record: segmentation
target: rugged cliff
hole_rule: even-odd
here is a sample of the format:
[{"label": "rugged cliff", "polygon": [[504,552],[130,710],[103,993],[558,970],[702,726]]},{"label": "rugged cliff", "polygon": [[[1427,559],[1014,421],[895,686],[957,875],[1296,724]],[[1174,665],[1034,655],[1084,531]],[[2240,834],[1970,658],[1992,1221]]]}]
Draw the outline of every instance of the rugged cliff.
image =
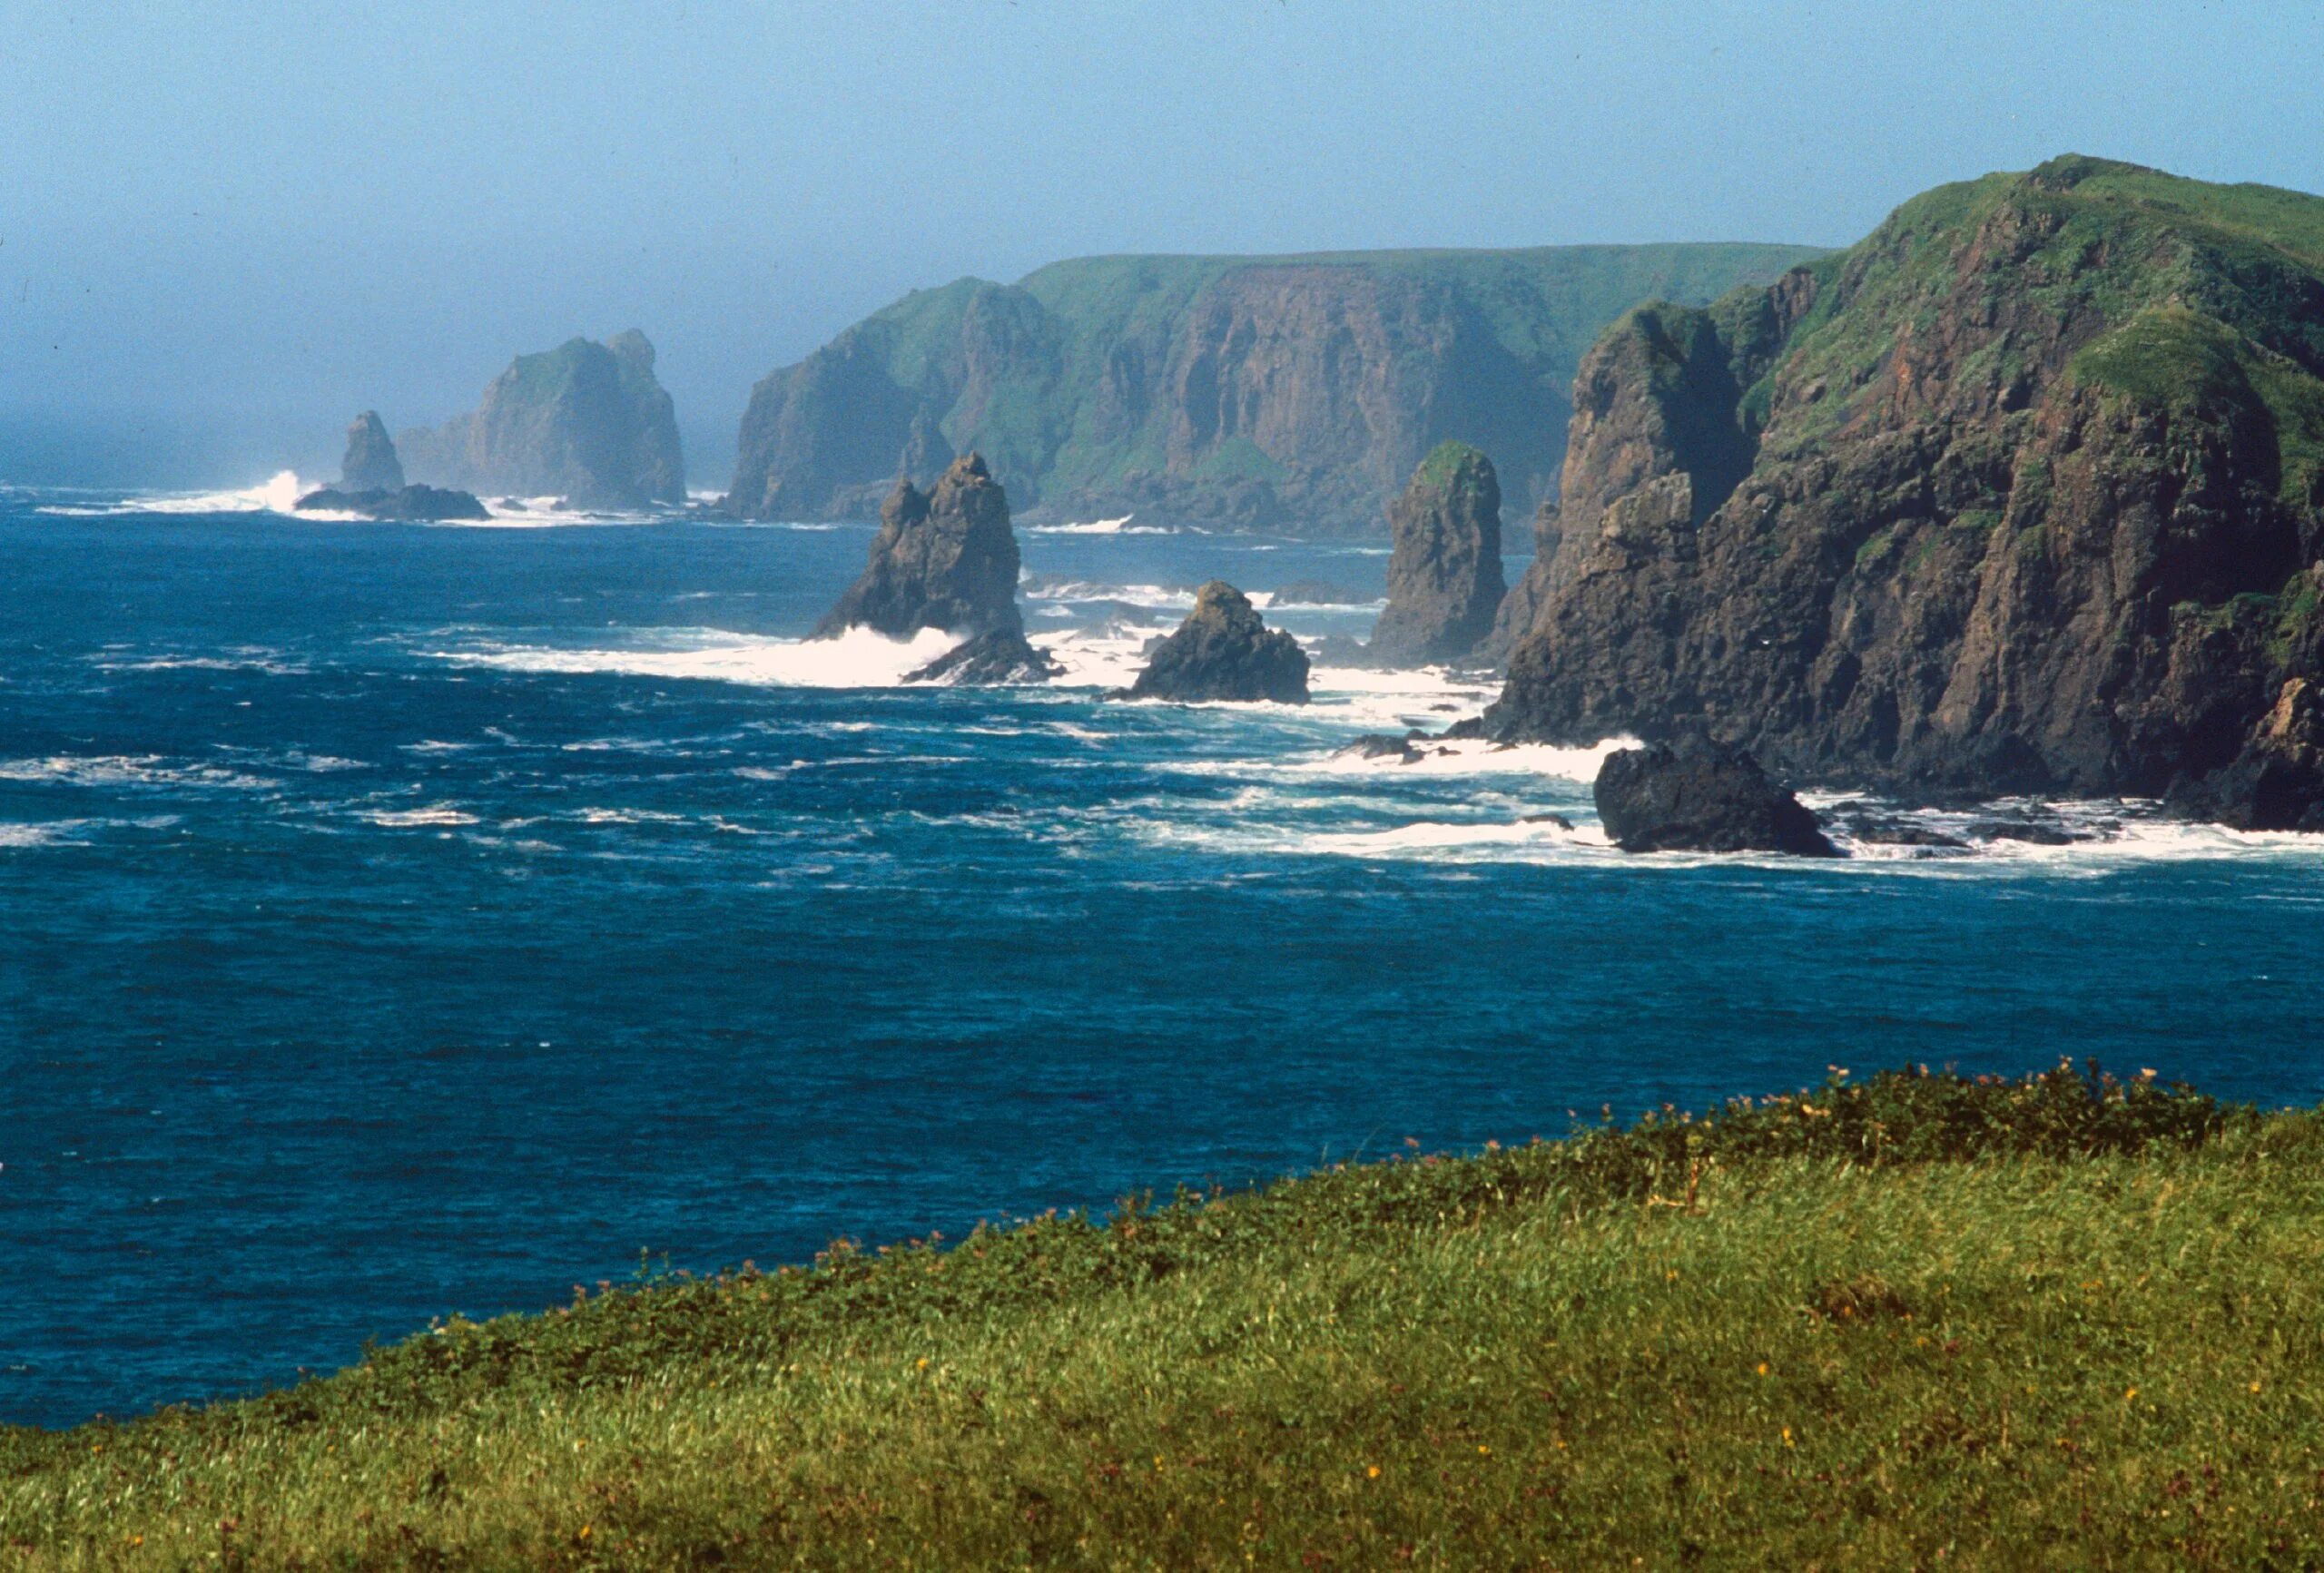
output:
[{"label": "rugged cliff", "polygon": [[1757,244],[1325,254],[1279,258],[1128,256],[1061,261],[1009,287],[971,279],[906,297],[756,387],[743,423],[730,510],[749,516],[869,516],[899,473],[924,486],[959,453],[978,448],[1005,475],[1027,515],[1095,516],[1136,512],[1145,520],[1324,533],[1377,533],[1385,504],[1422,457],[1448,437],[1469,440],[1496,456],[1504,485],[1529,508],[1555,485],[1575,364],[1590,339],[1624,308],[1650,296],[1707,301],[1739,281],[1769,280],[1812,251]]},{"label": "rugged cliff", "polygon": [[1965,788],[2166,793],[2241,823],[2314,821],[2319,772],[2315,697],[2324,648],[2324,200],[2265,187],[2210,185],[2119,163],[2072,157],[1925,193],[1856,247],[1699,310],[1655,305],[1629,313],[1590,351],[1576,383],[1556,560],[1488,730],[1508,739],[1708,733],[1798,778]]},{"label": "rugged cliff", "polygon": [[1389,509],[1393,546],[1388,575],[1388,599],[1368,646],[1372,654],[1385,661],[1430,663],[1465,660],[1492,629],[1505,592],[1502,558],[1501,494],[1494,466],[1482,450],[1450,440],[1431,452]]},{"label": "rugged cliff", "polygon": [[396,441],[410,475],[440,486],[526,496],[555,495],[582,507],[635,508],[684,500],[683,461],[672,400],[654,375],[655,351],[643,334],[632,329],[600,344],[578,337],[548,352],[520,357],[487,388],[478,408],[433,429],[407,430]]}]

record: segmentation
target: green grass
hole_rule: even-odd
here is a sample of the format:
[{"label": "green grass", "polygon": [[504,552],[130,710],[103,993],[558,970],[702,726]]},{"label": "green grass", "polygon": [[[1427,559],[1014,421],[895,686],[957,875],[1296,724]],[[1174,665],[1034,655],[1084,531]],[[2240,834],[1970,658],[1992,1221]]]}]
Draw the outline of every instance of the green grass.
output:
[{"label": "green grass", "polygon": [[1905,1074],[1507,1150],[1352,1165],[1242,1194],[1195,1195],[873,1253],[837,1247],[811,1269],[659,1282],[585,1296],[545,1316],[444,1325],[340,1374],[253,1401],[61,1432],[0,1432],[0,1544],[23,1568],[1306,1567],[2311,1567],[2323,1558],[2324,1123],[2310,1114],[2262,1116],[2142,1080],[2121,1085],[2062,1071],[2019,1084]]}]

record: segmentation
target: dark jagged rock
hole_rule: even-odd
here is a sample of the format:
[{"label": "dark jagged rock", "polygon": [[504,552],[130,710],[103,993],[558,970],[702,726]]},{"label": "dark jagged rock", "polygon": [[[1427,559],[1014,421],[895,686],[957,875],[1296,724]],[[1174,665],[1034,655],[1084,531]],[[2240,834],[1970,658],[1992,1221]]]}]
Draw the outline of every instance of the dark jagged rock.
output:
[{"label": "dark jagged rock", "polygon": [[1532,523],[1534,554],[1517,584],[1512,586],[1496,610],[1492,630],[1477,651],[1480,660],[1503,666],[1519,643],[1532,631],[1557,583],[1555,572],[1564,535],[1561,507],[1556,498],[1545,498],[1538,505]]},{"label": "dark jagged rock", "polygon": [[2258,723],[2236,760],[2204,781],[2181,783],[2171,793],[2171,805],[2180,811],[2245,830],[2324,831],[2324,686],[2309,678],[2290,678],[2280,689],[2276,703]]},{"label": "dark jagged rock", "polygon": [[1847,818],[1844,825],[1850,838],[1859,842],[1875,845],[1894,845],[1941,850],[1969,850],[1969,842],[1948,833],[1892,818],[1879,818],[1859,813]]},{"label": "dark jagged rock", "polygon": [[990,634],[1022,635],[1023,626],[1016,598],[1020,556],[1003,488],[992,479],[980,456],[971,453],[953,462],[929,493],[900,479],[882,511],[882,526],[873,541],[865,570],[815,630],[815,637],[833,637],[853,626],[868,627],[892,637],[904,637],[928,627],[975,636]]},{"label": "dark jagged rock", "polygon": [[1393,549],[1388,573],[1388,603],[1375,626],[1370,647],[1380,659],[1410,663],[1453,662],[1469,658],[1490,633],[1506,590],[1501,561],[1500,487],[1492,462],[1483,452],[1465,443],[1448,441],[1429,453],[1389,510]]},{"label": "dark jagged rock", "polygon": [[328,487],[300,496],[293,506],[300,511],[350,513],[381,521],[442,521],[485,520],[492,516],[472,493],[410,484],[395,490],[350,491]]},{"label": "dark jagged rock", "polygon": [[756,385],[738,435],[738,466],[725,506],[740,516],[802,519],[871,516],[899,472],[925,487],[959,451],[976,447],[1009,479],[1021,513],[1059,522],[1134,514],[1145,524],[1277,529],[1305,535],[1377,534],[1384,506],[1423,455],[1446,437],[1476,441],[1500,458],[1502,483],[1529,507],[1556,477],[1577,354],[1621,307],[1657,293],[1704,302],[1745,280],[1768,280],[1814,252],[1781,246],[1682,245],[1350,254],[1298,258],[1116,256],[1057,262],[1010,286],[971,279],[908,295]]},{"label": "dark jagged rock", "polygon": [[384,425],[376,411],[366,410],[350,424],[338,490],[348,493],[401,492],[407,483],[403,468]]},{"label": "dark jagged rock", "polygon": [[1410,738],[1383,733],[1362,735],[1337,752],[1342,755],[1366,760],[1391,759],[1404,764],[1418,762],[1423,756]]},{"label": "dark jagged rock", "polygon": [[1270,605],[1274,607],[1300,606],[1361,606],[1378,598],[1371,594],[1326,581],[1308,578],[1290,581],[1271,592]]},{"label": "dark jagged rock", "polygon": [[685,502],[683,458],[672,400],[654,376],[655,351],[643,334],[632,329],[600,344],[578,337],[548,352],[521,356],[487,388],[478,408],[433,429],[406,431],[398,442],[409,472],[440,485],[531,496],[554,495],[575,507],[629,509]]},{"label": "dark jagged rock", "polygon": [[1193,702],[1216,701],[1308,703],[1309,660],[1290,634],[1268,628],[1243,593],[1221,580],[1201,585],[1195,607],[1178,629],[1160,644],[1128,693],[1129,697]]},{"label": "dark jagged rock", "polygon": [[905,683],[936,683],[962,686],[1042,683],[1063,674],[1064,668],[1042,650],[1030,644],[1020,633],[1000,630],[977,635],[924,666],[905,675]]},{"label": "dark jagged rock", "polygon": [[1676,748],[1664,744],[1620,751],[1607,757],[1593,785],[1593,798],[1608,836],[1624,850],[1775,851],[1817,858],[1840,855],[1818,826],[1816,816],[1741,751],[1699,743]]},{"label": "dark jagged rock", "polygon": [[1583,359],[1563,474],[1560,546],[1547,593],[1488,720],[1496,736],[1563,742],[1708,732],[1795,778],[1880,783],[1924,797],[1955,791],[2154,796],[2235,822],[2309,824],[2324,801],[2324,774],[2270,721],[2289,684],[2324,679],[2324,264],[2309,238],[2324,223],[2324,200],[2261,187],[2210,185],[2106,161],[2064,157],[2033,172],[1938,189],[1905,204],[1859,246],[1700,310],[1653,305],[1630,313]]}]

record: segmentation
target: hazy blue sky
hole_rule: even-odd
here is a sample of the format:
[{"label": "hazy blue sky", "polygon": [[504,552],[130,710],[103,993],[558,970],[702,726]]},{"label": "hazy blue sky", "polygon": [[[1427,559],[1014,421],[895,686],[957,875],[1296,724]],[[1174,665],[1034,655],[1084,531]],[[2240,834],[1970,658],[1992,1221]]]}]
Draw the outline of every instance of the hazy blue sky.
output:
[{"label": "hazy blue sky", "polygon": [[2324,189],[2324,9],[2309,4],[1536,4],[1188,0],[1146,4],[921,0],[917,4],[403,0],[363,5],[0,0],[0,479],[55,465],[55,427],[80,423],[208,435],[212,471],[330,457],[348,415],[375,404],[397,428],[462,409],[515,351],[637,325],[658,345],[700,484],[720,480],[750,383],[905,290],[970,273],[1009,280],[1059,256],[1131,250],[1230,251],[1699,239],[1848,242],[1917,189],[2073,149],[2204,176]]}]

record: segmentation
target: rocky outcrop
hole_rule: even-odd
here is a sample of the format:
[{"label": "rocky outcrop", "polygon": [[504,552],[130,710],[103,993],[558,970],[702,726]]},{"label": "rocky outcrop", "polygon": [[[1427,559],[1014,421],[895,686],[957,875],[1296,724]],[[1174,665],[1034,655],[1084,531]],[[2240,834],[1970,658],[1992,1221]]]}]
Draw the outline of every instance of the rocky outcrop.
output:
[{"label": "rocky outcrop", "polygon": [[1142,522],[1346,535],[1377,533],[1385,504],[1428,450],[1450,437],[1476,443],[1500,457],[1502,481],[1529,506],[1553,486],[1562,449],[1567,391],[1581,351],[1619,310],[1649,295],[1707,301],[1740,280],[1769,279],[1814,252],[1803,247],[1687,245],[1343,254],[1276,258],[1126,256],[1061,261],[1008,286],[971,279],[906,297],[756,386],[740,430],[737,474],[724,506],[743,517],[868,517],[897,473],[926,487],[960,450],[980,448],[1010,481],[1028,516],[1093,518],[1135,512]]},{"label": "rocky outcrop", "polygon": [[1748,751],[1795,779],[1874,782],[1916,789],[2162,794],[2188,804],[2242,795],[2253,822],[2304,820],[2313,801],[2296,721],[2272,722],[2290,685],[2324,675],[2324,267],[2305,238],[2324,223],[2324,201],[2262,188],[2210,186],[2123,164],[2067,157],[2032,172],[1939,189],[1906,204],[1858,247],[1699,310],[1658,305],[1627,314],[1590,353],[1577,379],[1551,580],[1487,723],[1495,737],[1575,742],[1701,733]]},{"label": "rocky outcrop", "polygon": [[636,509],[685,501],[683,459],[672,399],[654,377],[655,351],[643,334],[632,329],[600,344],[578,337],[550,351],[520,357],[488,387],[478,409],[435,428],[407,431],[397,441],[409,473],[436,484],[487,492],[557,496],[576,508]]},{"label": "rocky outcrop", "polygon": [[955,461],[926,493],[907,479],[898,481],[884,508],[865,570],[817,627],[814,637],[834,637],[851,627],[865,627],[899,639],[929,627],[971,636],[998,633],[1022,635],[1022,619],[1015,599],[1021,560],[1006,496],[979,455],[971,453]]},{"label": "rocky outcrop", "polygon": [[908,673],[902,681],[907,683],[930,683],[956,686],[1026,684],[1048,682],[1063,675],[1066,669],[1044,651],[1029,644],[1019,631],[996,630],[974,636],[934,661]]},{"label": "rocky outcrop", "polygon": [[364,411],[350,424],[338,490],[347,493],[400,492],[407,484],[404,471],[384,425],[376,411]]},{"label": "rocky outcrop", "polygon": [[392,490],[324,488],[300,496],[293,506],[299,511],[351,514],[376,520],[428,522],[485,520],[491,515],[476,496],[467,492],[410,484]]},{"label": "rocky outcrop", "polygon": [[1187,702],[1234,701],[1307,703],[1309,661],[1292,634],[1268,628],[1244,593],[1220,580],[1201,585],[1195,607],[1179,627],[1157,645],[1127,696]]},{"label": "rocky outcrop", "polygon": [[1470,657],[1490,633],[1506,591],[1501,559],[1500,487],[1492,461],[1480,449],[1450,440],[1430,453],[1389,510],[1393,547],[1388,574],[1388,599],[1369,644],[1374,658],[1401,663],[1452,663]]},{"label": "rocky outcrop", "polygon": [[1594,801],[1608,837],[1625,850],[1771,851],[1821,858],[1840,855],[1814,816],[1791,792],[1772,781],[1748,752],[1700,743],[1680,747],[1660,744],[1616,752],[1604,760],[1593,787]]},{"label": "rocky outcrop", "polygon": [[1511,586],[1496,612],[1492,629],[1476,654],[1481,661],[1492,665],[1505,665],[1517,644],[1532,630],[1556,584],[1555,571],[1563,536],[1561,509],[1556,498],[1544,498],[1537,507],[1532,523],[1534,554],[1518,582]]}]

